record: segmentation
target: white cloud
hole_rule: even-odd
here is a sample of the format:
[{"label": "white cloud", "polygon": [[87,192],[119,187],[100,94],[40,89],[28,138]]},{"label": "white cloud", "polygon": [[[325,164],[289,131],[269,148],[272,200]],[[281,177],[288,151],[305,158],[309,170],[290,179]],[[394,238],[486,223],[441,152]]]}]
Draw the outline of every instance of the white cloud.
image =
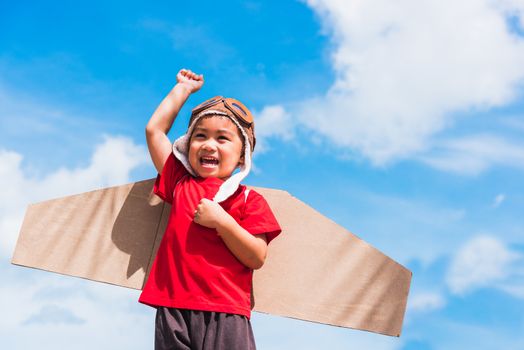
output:
[{"label": "white cloud", "polygon": [[106,137],[104,142],[96,147],[91,159],[90,163],[87,167],[71,170],[63,168],[58,170],[47,177],[39,184],[44,190],[46,195],[52,190],[54,195],[62,195],[118,184],[129,182],[129,176],[131,171],[137,167],[146,163],[149,159],[145,148],[141,145],[135,145],[131,139],[124,137]]},{"label": "white cloud", "polygon": [[131,171],[147,161],[147,153],[144,147],[136,144],[126,137],[106,136],[104,142],[96,146],[88,166],[72,169],[61,168],[41,178],[32,178],[25,173],[21,165],[23,156],[15,152],[0,150],[0,181],[5,184],[0,196],[0,270],[3,281],[0,285],[0,308],[5,316],[0,319],[0,336],[3,348],[16,349],[33,348],[37,343],[39,348],[66,348],[73,344],[76,349],[110,348],[146,348],[151,346],[152,342],[154,316],[152,310],[137,303],[138,292],[116,287],[9,265],[8,260],[12,254],[25,209],[28,203],[129,182]]},{"label": "white cloud", "polygon": [[85,323],[85,320],[79,317],[72,311],[59,305],[55,304],[46,304],[41,307],[39,311],[35,314],[33,314],[27,319],[23,323],[24,325],[37,324],[70,324],[72,325],[77,324],[81,324]]},{"label": "white cloud", "polygon": [[125,137],[115,137],[107,136],[102,144],[97,145],[89,163],[86,167],[74,169],[61,168],[40,179],[30,177],[24,173],[21,166],[22,156],[16,152],[0,150],[0,180],[2,184],[6,184],[0,194],[0,257],[10,256],[13,250],[26,206],[30,203],[114,185],[130,182],[130,172],[147,161],[147,152],[143,146],[134,144],[132,140]]},{"label": "white cloud", "polygon": [[426,163],[435,168],[460,174],[467,175],[477,175],[495,165],[524,169],[524,145],[517,142],[512,142],[502,138],[490,135],[474,135],[470,136],[441,142],[436,148],[436,150],[427,155],[420,158],[422,162]]},{"label": "white cloud", "polygon": [[[74,344],[74,349],[105,349],[116,348],[139,349],[150,348],[153,343],[153,334],[154,314],[151,308],[138,304],[138,291],[101,284],[45,272],[20,268],[3,264],[2,273],[3,282],[0,286],[0,308],[4,316],[0,321],[0,337],[2,341],[2,348],[11,349],[28,349],[37,346],[41,349],[65,349]],[[71,293],[61,293],[60,297],[43,299],[37,296],[52,286],[67,289]],[[22,276],[30,276],[29,280],[23,280]]]},{"label": "white cloud", "polygon": [[422,293],[419,293],[412,296],[408,299],[408,310],[416,312],[427,312],[437,310],[442,308],[446,305],[446,301],[444,297],[440,294],[435,292],[426,292]]},{"label": "white cloud", "polygon": [[447,273],[446,280],[448,286],[453,293],[458,294],[464,294],[478,288],[491,287],[500,287],[504,286],[510,277],[514,275],[515,271],[516,262],[523,258],[518,254],[508,249],[502,242],[495,238],[490,236],[477,236],[465,244],[458,252],[454,258]]},{"label": "white cloud", "polygon": [[[364,1],[310,0],[306,3],[318,14],[325,31],[331,35],[334,45],[332,60],[336,76],[335,82],[324,96],[308,100],[294,114],[298,121],[328,138],[336,145],[358,150],[377,165],[426,151],[430,137],[450,124],[453,113],[477,108],[483,109],[506,104],[516,97],[518,85],[524,81],[524,40],[508,29],[507,16],[511,14],[522,21],[522,2],[506,1],[501,4],[491,0],[468,1],[438,0],[405,0],[393,3],[387,0]],[[471,167],[482,167],[473,163]]]},{"label": "white cloud", "polygon": [[277,105],[272,105],[270,106],[265,106],[262,111],[256,114],[256,124],[255,128],[257,140],[257,152],[260,153],[266,151],[270,148],[268,139],[275,137],[285,140],[289,140],[293,138],[293,123],[290,114],[285,110],[283,106]]},{"label": "white cloud", "polygon": [[257,348],[267,350],[297,349],[306,350],[327,349],[334,350],[357,349],[390,350],[400,349],[402,345],[402,338],[390,337],[374,333],[352,330],[340,327],[336,327],[282,317],[277,317],[258,313],[254,313],[252,319],[252,323],[257,343]]},{"label": "white cloud", "polygon": [[524,29],[524,2],[521,0],[492,0],[491,2],[494,6],[498,6],[507,16],[514,16],[517,20],[520,27]]},{"label": "white cloud", "polygon": [[518,282],[509,282],[504,284],[500,286],[500,289],[509,294],[521,299],[524,299],[524,282],[522,279],[522,275],[521,278]]},{"label": "white cloud", "polygon": [[498,194],[494,199],[492,205],[492,207],[496,208],[500,206],[505,200],[506,199],[506,195],[501,193],[502,194]]}]

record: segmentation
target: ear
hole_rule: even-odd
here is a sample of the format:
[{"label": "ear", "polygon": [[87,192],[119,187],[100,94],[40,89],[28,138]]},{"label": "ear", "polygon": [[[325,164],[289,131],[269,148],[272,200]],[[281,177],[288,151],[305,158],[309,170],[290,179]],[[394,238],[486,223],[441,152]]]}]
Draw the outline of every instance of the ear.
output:
[{"label": "ear", "polygon": [[243,165],[244,165],[245,161],[244,157],[245,158],[244,154],[243,153],[239,160],[237,166],[239,167]]}]

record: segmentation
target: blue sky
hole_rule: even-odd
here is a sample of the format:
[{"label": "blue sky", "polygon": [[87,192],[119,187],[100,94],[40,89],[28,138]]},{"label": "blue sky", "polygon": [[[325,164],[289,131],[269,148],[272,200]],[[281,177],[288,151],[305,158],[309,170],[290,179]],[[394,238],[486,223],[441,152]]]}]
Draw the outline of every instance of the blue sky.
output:
[{"label": "blue sky", "polygon": [[395,338],[258,314],[252,317],[259,349],[383,349],[387,350],[466,349],[524,349],[524,184],[521,179],[524,171],[524,2],[516,0],[454,2],[450,0],[365,1],[278,1],[178,2],[5,2],[0,2],[0,178],[6,189],[0,193],[0,271],[4,279],[0,287],[0,340],[3,349],[64,348],[73,342],[78,349],[151,348],[153,340],[154,311],[136,302],[139,292],[13,266],[9,262],[27,203],[153,177],[155,173],[145,148],[144,127],[153,110],[175,83],[176,72],[185,67],[205,75],[204,88],[189,100],[170,135],[172,139],[185,130],[191,106],[216,94],[236,96],[256,113],[258,141],[254,170],[246,184],[287,190],[412,270],[414,275],[402,337]]}]

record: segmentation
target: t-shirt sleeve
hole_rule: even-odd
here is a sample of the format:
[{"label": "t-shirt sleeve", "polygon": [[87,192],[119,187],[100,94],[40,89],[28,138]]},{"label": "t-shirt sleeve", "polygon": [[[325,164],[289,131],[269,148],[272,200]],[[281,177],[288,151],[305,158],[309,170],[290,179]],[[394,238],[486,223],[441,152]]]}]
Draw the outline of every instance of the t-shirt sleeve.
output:
[{"label": "t-shirt sleeve", "polygon": [[165,201],[172,204],[173,200],[173,195],[175,186],[182,177],[188,173],[187,171],[180,161],[171,153],[167,159],[163,167],[161,174],[158,174],[154,185],[153,192],[160,197]]},{"label": "t-shirt sleeve", "polygon": [[281,233],[281,228],[267,202],[262,195],[252,190],[250,190],[246,200],[244,211],[240,221],[240,225],[249,232],[254,235],[259,234],[266,234],[268,243]]}]

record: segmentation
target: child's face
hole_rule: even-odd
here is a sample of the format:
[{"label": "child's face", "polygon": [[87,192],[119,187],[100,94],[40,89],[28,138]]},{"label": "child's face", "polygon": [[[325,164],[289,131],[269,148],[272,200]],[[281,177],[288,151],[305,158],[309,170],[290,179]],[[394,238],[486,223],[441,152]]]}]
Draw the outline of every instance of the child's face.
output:
[{"label": "child's face", "polygon": [[243,152],[243,143],[238,128],[229,118],[225,117],[212,116],[200,119],[194,129],[190,139],[189,152],[189,161],[192,168],[200,177],[216,177],[224,180],[230,177],[233,172],[243,161],[241,156]]}]

